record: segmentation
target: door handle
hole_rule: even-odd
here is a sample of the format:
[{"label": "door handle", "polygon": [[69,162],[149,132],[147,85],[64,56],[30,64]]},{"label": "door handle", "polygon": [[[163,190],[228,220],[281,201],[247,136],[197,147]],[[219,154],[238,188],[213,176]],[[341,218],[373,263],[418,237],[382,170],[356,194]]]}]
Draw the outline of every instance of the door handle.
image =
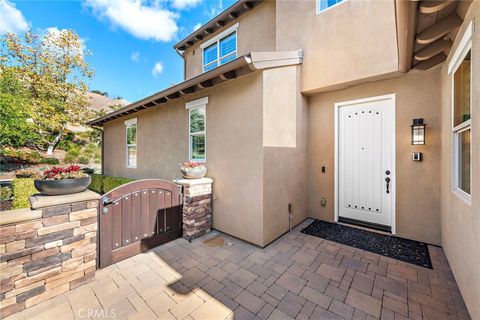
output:
[{"label": "door handle", "polygon": [[389,185],[391,180],[390,177],[386,177],[385,179],[386,183],[386,193],[388,194],[390,193],[389,189]]}]

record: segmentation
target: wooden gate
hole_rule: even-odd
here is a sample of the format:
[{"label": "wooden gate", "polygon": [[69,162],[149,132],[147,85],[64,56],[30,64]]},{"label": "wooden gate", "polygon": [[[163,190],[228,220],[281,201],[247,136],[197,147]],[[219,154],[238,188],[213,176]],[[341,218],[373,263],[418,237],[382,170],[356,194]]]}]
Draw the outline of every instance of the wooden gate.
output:
[{"label": "wooden gate", "polygon": [[100,268],[102,268],[182,236],[182,202],[181,187],[169,181],[153,179],[135,181],[118,187],[103,195],[100,204],[99,260]]}]

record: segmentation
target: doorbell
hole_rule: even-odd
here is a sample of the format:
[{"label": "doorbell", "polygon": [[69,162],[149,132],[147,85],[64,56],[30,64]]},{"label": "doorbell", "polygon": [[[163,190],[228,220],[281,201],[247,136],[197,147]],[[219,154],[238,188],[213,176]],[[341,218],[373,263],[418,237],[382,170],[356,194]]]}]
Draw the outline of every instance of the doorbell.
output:
[{"label": "doorbell", "polygon": [[415,161],[422,161],[422,153],[420,152],[413,152],[412,156],[412,160]]}]

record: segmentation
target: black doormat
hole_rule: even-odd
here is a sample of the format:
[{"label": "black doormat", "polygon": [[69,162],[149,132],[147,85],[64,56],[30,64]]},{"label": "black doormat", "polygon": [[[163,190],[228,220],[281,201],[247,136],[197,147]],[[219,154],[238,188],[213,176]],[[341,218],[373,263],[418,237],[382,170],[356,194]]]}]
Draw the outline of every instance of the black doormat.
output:
[{"label": "black doormat", "polygon": [[420,266],[432,269],[432,267],[427,244],[415,241],[392,236],[379,234],[338,224],[316,220],[301,231],[303,233],[336,242],[367,251]]}]

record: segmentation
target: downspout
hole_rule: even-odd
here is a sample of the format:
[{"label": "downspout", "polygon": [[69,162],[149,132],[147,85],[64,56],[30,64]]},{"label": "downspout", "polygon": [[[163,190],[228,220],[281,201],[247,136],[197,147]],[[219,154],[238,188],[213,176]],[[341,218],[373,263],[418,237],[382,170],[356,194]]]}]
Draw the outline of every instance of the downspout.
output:
[{"label": "downspout", "polygon": [[396,25],[397,37],[398,61],[398,70],[403,73],[408,72],[412,67],[416,25],[417,23],[417,14],[418,0],[396,0],[395,3]]},{"label": "downspout", "polygon": [[101,168],[101,173],[103,176],[104,172],[104,136],[104,132],[103,127],[92,126],[93,129],[98,130],[101,132]]},{"label": "downspout", "polygon": [[176,49],[175,48],[176,53],[183,59],[183,80],[186,80],[186,61],[185,57],[184,52],[182,53],[178,51],[180,50]]}]

